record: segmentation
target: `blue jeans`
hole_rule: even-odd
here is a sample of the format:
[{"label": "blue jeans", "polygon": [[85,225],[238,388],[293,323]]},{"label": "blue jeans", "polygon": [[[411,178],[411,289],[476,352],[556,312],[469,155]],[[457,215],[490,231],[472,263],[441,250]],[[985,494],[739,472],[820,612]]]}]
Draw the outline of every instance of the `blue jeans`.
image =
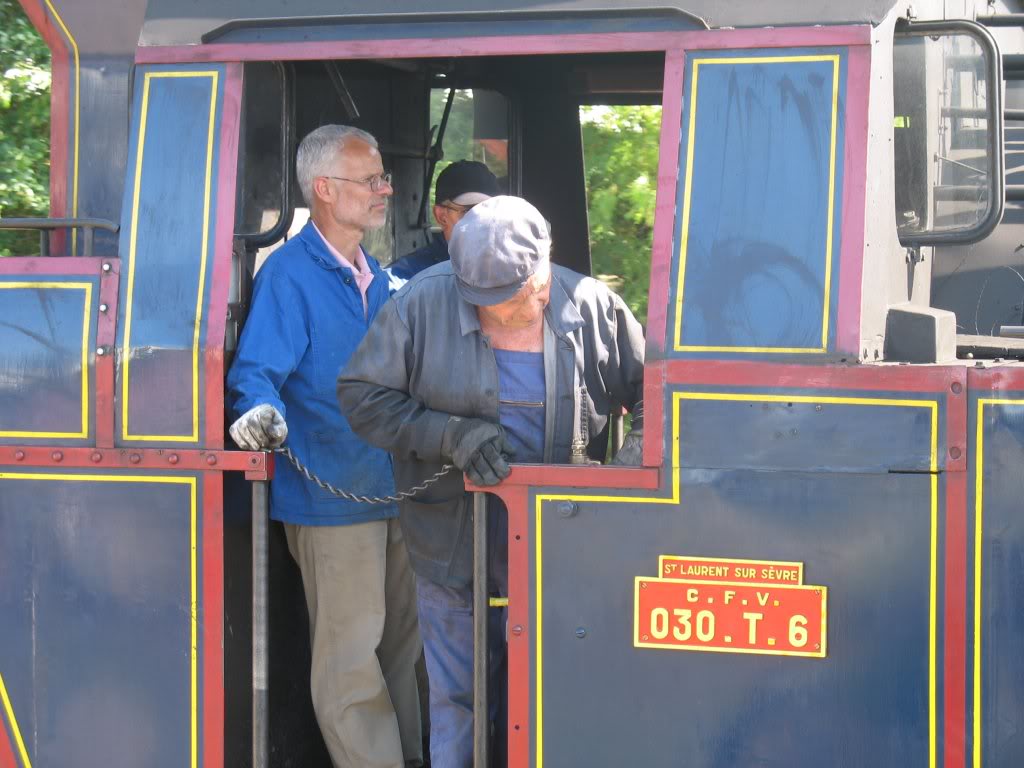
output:
[{"label": "blue jeans", "polygon": [[[473,738],[473,634],[472,587],[452,588],[421,578],[417,578],[417,606],[429,683],[430,753],[432,768],[472,768]],[[507,723],[505,702],[506,610],[493,608],[489,612],[489,690],[490,718],[493,727],[492,754],[500,756],[496,763],[503,766]],[[489,504],[491,528],[490,550],[493,554],[489,568],[489,592],[492,596],[508,594],[507,559],[507,524],[504,509],[499,503]]]}]

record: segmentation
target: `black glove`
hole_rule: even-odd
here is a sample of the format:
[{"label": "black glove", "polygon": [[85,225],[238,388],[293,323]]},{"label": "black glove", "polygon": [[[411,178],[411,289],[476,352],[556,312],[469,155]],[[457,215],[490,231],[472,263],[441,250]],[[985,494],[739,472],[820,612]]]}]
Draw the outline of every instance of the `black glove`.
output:
[{"label": "black glove", "polygon": [[509,443],[504,431],[499,425],[478,419],[451,417],[443,433],[441,450],[442,454],[451,458],[453,464],[466,474],[472,484],[480,486],[497,485],[511,472],[507,461],[514,456],[514,450]]}]

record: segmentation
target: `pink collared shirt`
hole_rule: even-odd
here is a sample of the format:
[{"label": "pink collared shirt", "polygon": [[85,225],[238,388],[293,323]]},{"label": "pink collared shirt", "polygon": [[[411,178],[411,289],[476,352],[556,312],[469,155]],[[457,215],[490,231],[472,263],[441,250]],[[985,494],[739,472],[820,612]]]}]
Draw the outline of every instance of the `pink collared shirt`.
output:
[{"label": "pink collared shirt", "polygon": [[368,310],[367,291],[374,277],[361,246],[356,257],[356,265],[351,263],[324,237],[314,222],[310,220],[316,232],[320,236],[329,252],[333,255],[340,265],[352,271],[355,282],[360,292],[363,304],[365,317]]}]

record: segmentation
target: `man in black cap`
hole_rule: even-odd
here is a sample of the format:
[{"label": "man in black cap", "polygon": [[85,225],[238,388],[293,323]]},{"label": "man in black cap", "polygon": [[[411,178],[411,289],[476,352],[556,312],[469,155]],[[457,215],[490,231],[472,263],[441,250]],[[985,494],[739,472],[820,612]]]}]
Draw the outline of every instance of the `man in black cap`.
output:
[{"label": "man in black cap", "polygon": [[450,164],[438,175],[435,186],[433,213],[435,220],[441,229],[441,234],[434,234],[426,245],[395,261],[385,271],[389,277],[391,291],[397,290],[416,274],[429,267],[449,259],[448,244],[454,227],[473,206],[500,194],[498,182],[493,173],[482,162],[461,160]]},{"label": "man in black cap", "polygon": [[[338,381],[339,401],[352,429],[368,443],[392,452],[397,487],[410,488],[451,462],[476,485],[494,485],[508,475],[510,459],[526,463],[569,463],[573,443],[585,445],[590,457],[605,456],[609,416],[615,403],[634,413],[633,427],[616,461],[640,464],[644,346],[642,329],[622,300],[598,281],[550,263],[549,227],[537,209],[521,198],[497,196],[476,205],[454,229],[450,243],[451,260],[421,272],[383,308]],[[469,768],[472,761],[472,500],[461,475],[451,473],[418,497],[400,502],[401,524],[417,580],[417,601],[430,687],[431,759],[433,768]],[[507,514],[500,500],[491,496],[490,592],[507,596]],[[502,617],[496,610],[491,614],[491,670],[499,669],[504,656]]]}]

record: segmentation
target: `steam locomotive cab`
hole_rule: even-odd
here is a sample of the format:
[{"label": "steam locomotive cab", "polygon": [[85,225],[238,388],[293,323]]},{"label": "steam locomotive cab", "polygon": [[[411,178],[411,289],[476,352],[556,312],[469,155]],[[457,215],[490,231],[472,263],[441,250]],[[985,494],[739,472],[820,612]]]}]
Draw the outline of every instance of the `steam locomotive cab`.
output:
[{"label": "steam locomotive cab", "polygon": [[[1012,650],[1024,629],[1017,584],[1024,532],[1018,511],[1024,381],[1016,249],[1021,236],[1014,161],[1018,61],[1003,54],[1023,49],[1016,4],[923,2],[912,13],[884,1],[824,5],[691,2],[686,10],[630,3],[457,6],[368,13],[356,3],[212,2],[185,12],[173,0],[128,3],[116,19],[84,3],[22,1],[54,52],[53,220],[10,223],[44,230],[41,253],[0,260],[0,286],[7,310],[0,339],[0,766],[327,765],[309,702],[307,625],[298,574],[264,507],[274,457],[235,450],[225,439],[224,377],[245,321],[253,278],[263,261],[307,216],[293,176],[296,141],[322,123],[351,123],[376,135],[395,189],[387,226],[365,245],[383,264],[426,243],[437,163],[466,152],[488,163],[508,192],[530,199],[551,223],[555,261],[582,273],[612,273],[614,286],[644,285],[646,439],[642,466],[519,466],[495,492],[509,508],[509,764],[515,766],[746,765],[1017,766],[1024,664]],[[660,131],[650,139],[651,244],[637,243],[644,267],[595,263],[580,108],[630,104],[660,106]]]}]

